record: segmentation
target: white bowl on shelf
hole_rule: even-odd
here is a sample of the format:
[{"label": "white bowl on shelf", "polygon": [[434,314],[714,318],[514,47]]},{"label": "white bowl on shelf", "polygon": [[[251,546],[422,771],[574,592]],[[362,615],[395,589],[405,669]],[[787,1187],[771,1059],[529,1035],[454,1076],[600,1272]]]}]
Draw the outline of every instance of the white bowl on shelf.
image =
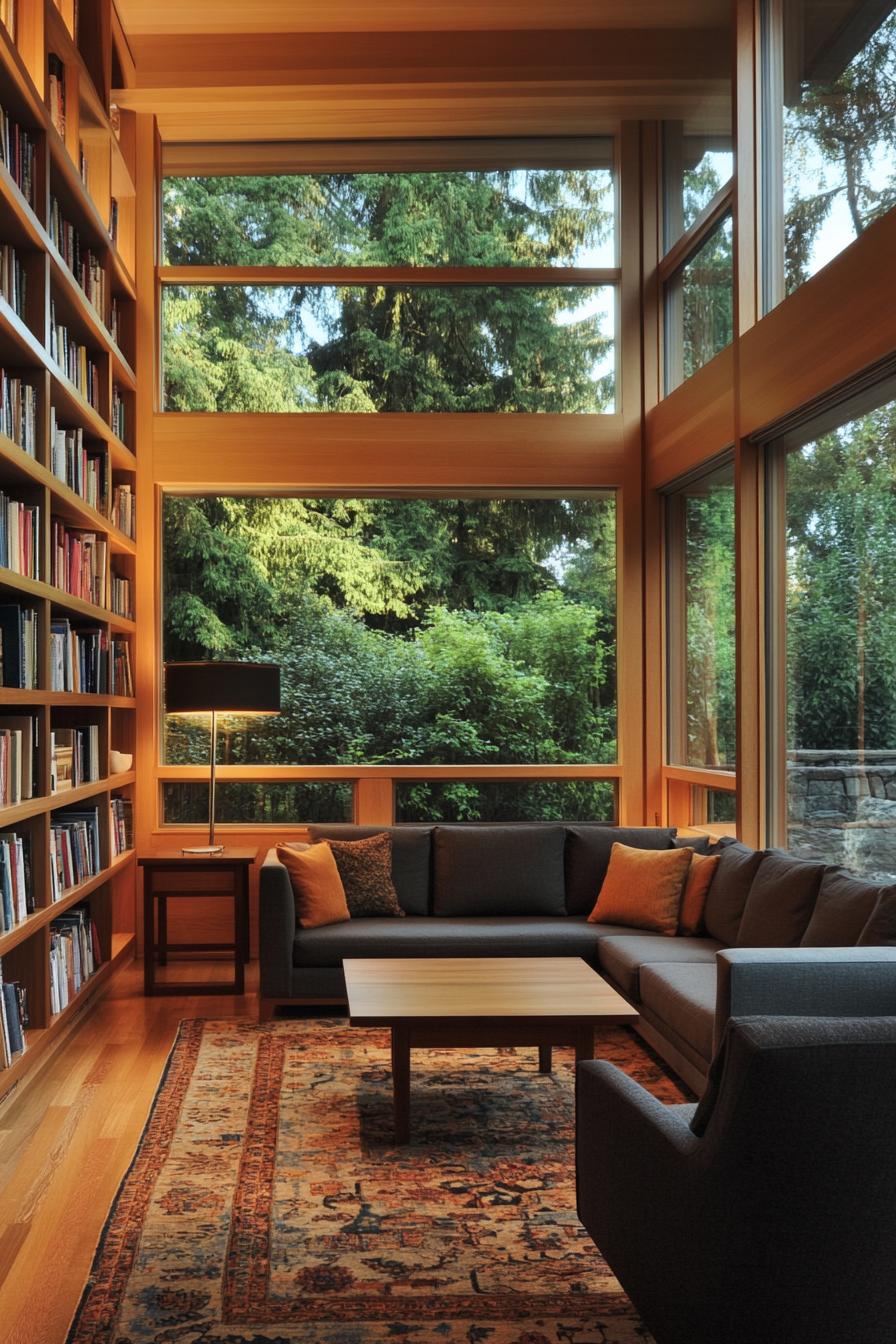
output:
[{"label": "white bowl on shelf", "polygon": [[121,752],[114,749],[110,751],[110,768],[112,774],[125,773],[131,769],[133,762],[133,754]]}]

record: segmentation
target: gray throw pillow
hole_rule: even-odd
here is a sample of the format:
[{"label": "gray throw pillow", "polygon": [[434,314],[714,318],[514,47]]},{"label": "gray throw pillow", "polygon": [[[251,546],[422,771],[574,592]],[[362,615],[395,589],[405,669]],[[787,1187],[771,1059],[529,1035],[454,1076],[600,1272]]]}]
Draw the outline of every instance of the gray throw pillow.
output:
[{"label": "gray throw pillow", "polygon": [[767,851],[752,849],[741,842],[725,837],[719,844],[718,851],[720,861],[709,889],[704,910],[704,925],[708,935],[728,945],[736,944],[741,919],[752,884]]},{"label": "gray throw pillow", "polygon": [[870,883],[839,868],[828,867],[825,871],[811,918],[799,945],[809,947],[843,947],[855,945],[869,920],[882,890],[878,884]]},{"label": "gray throw pillow", "polygon": [[564,915],[564,854],[565,832],[563,826],[496,825],[436,826],[433,839],[433,913],[438,916],[459,916]]},{"label": "gray throw pillow", "polygon": [[858,940],[859,946],[896,946],[896,884],[882,889],[871,915]]},{"label": "gray throw pillow", "polygon": [[773,850],[764,859],[757,871],[749,891],[735,945],[742,947],[789,947],[798,945],[808,925],[825,869],[825,865],[799,859]]}]

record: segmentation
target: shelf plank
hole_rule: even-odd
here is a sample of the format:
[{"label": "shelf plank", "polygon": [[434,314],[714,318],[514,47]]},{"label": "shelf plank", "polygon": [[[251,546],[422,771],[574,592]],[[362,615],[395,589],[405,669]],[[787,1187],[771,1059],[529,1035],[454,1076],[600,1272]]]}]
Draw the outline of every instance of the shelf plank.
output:
[{"label": "shelf plank", "polygon": [[12,929],[0,936],[0,957],[26,941],[60,914],[85,899],[133,861],[136,852],[132,849],[113,859],[99,874],[69,889],[56,903],[41,907]]},{"label": "shelf plank", "polygon": [[136,698],[117,695],[67,692],[2,687],[0,691],[4,703],[10,705],[47,705],[51,707],[75,707],[79,708],[106,707],[126,709],[133,709],[136,705]]},{"label": "shelf plank", "polygon": [[110,794],[113,789],[135,782],[136,777],[135,772],[129,771],[110,776],[105,776],[99,781],[83,785],[75,789],[49,795],[40,795],[10,807],[0,808],[0,829],[6,829],[21,822],[65,807],[84,800],[88,800]]}]

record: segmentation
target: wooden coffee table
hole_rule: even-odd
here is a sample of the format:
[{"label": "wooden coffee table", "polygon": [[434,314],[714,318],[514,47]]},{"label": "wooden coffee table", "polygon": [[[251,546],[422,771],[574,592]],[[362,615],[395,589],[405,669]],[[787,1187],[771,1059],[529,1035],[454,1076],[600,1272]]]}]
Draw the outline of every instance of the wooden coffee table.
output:
[{"label": "wooden coffee table", "polygon": [[347,959],[343,962],[351,1025],[391,1028],[394,1106],[396,1141],[403,1144],[409,1141],[410,1053],[412,1047],[460,1048],[467,1047],[538,1046],[540,1071],[550,1072],[552,1045],[575,1046],[577,1061],[594,1057],[594,1028],[601,1024],[631,1023],[638,1019],[638,1012],[580,958],[510,958],[478,958]]}]

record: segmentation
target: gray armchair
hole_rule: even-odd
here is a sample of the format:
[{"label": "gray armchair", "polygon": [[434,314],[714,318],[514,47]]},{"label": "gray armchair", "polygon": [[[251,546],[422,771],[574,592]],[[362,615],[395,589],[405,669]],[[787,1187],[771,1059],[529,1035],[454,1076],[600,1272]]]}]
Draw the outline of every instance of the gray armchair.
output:
[{"label": "gray armchair", "polygon": [[731,1018],[700,1106],[664,1106],[615,1067],[605,1062],[581,1064],[577,1076],[577,1187],[580,1218],[660,1344],[861,1344],[893,1339],[896,1298],[896,1017],[769,1017]]}]

